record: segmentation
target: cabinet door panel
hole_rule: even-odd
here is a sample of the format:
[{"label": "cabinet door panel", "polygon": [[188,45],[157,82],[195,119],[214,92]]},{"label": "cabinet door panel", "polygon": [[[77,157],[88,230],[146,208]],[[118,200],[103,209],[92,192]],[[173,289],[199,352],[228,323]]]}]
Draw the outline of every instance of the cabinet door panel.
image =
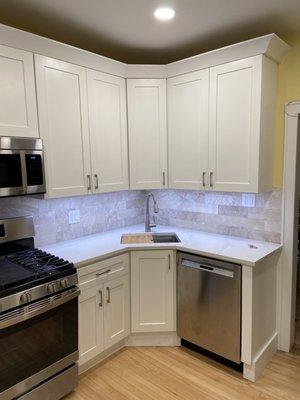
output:
[{"label": "cabinet door panel", "polygon": [[132,321],[132,332],[148,332],[171,331],[175,330],[175,326],[174,307],[175,303],[174,296],[174,275],[173,252],[165,249],[160,251],[142,251],[132,252],[131,265],[131,299]]},{"label": "cabinet door panel", "polygon": [[127,79],[128,95],[128,113],[129,135],[130,175],[130,185],[132,189],[145,189],[162,188],[166,185],[167,151],[166,109],[166,80],[162,79],[157,80],[153,79]]},{"label": "cabinet door panel", "polygon": [[1,45],[0,46],[0,136],[39,137],[38,131],[37,114],[36,97],[34,77],[33,54],[29,52]]},{"label": "cabinet door panel", "polygon": [[106,286],[105,320],[104,330],[105,328],[105,348],[107,348],[118,342],[128,336],[130,332],[130,307],[129,284],[129,274],[122,277],[111,281]]},{"label": "cabinet door panel", "polygon": [[169,79],[168,80],[168,123],[169,165],[169,187],[181,189],[203,189],[207,185],[208,155],[208,122],[209,80],[209,72],[207,69]]},{"label": "cabinet door panel", "polygon": [[90,172],[89,135],[88,128],[87,105],[86,73],[85,69],[68,63],[37,55],[35,59],[36,65],[37,88],[41,136],[44,140],[45,146],[47,187],[47,193],[49,197],[56,197],[88,194],[89,193],[87,176]]},{"label": "cabinet door panel", "polygon": [[125,79],[90,70],[88,72],[88,88],[90,129],[92,168],[94,183],[94,192],[104,192],[124,189],[128,189],[128,159],[127,136],[126,99],[126,94]]},{"label": "cabinet door panel", "polygon": [[259,158],[260,114],[261,82],[261,57],[253,57],[248,59],[241,60],[211,68],[210,77],[211,96],[210,107],[210,170],[212,174],[214,190],[247,191],[257,191]]},{"label": "cabinet door panel", "polygon": [[[91,285],[85,284],[80,286],[81,292],[79,300],[79,363],[82,364],[98,355],[104,349],[103,326],[103,285]],[[102,307],[101,304],[101,299],[102,301]]]}]

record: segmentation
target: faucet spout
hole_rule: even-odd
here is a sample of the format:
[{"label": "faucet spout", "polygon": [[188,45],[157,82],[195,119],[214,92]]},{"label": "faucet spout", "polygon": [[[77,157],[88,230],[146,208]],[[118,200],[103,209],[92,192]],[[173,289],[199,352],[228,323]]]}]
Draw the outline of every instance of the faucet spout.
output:
[{"label": "faucet spout", "polygon": [[150,222],[150,201],[152,198],[153,202],[153,209],[154,213],[158,213],[159,211],[158,205],[153,193],[149,193],[147,196],[146,201],[146,209],[145,228],[145,232],[151,232],[151,228],[156,226],[156,224]]}]

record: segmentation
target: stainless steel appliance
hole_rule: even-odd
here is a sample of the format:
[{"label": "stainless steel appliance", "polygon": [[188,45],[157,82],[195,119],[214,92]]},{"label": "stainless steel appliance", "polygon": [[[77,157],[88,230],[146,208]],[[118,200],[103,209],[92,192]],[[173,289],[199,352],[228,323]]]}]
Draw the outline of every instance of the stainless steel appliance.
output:
[{"label": "stainless steel appliance", "polygon": [[189,254],[185,253],[178,253],[177,278],[177,333],[179,337],[202,348],[225,358],[236,363],[241,363],[241,266],[217,260]]},{"label": "stainless steel appliance", "polygon": [[41,139],[9,137],[0,137],[0,196],[9,196],[31,194],[45,193],[44,161],[43,160],[43,148]]},{"label": "stainless steel appliance", "polygon": [[22,399],[35,400],[45,399],[50,400],[58,400],[73,390],[77,383],[78,375],[77,363],[78,357],[78,298],[79,292],[77,274],[73,264],[60,258],[34,248],[34,230],[32,217],[23,217],[4,220],[0,220],[0,400]]}]

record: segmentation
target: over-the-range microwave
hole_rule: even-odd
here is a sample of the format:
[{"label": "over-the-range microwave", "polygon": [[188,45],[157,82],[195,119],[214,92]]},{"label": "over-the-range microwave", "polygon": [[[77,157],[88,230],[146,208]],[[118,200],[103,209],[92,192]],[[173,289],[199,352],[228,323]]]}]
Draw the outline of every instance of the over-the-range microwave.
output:
[{"label": "over-the-range microwave", "polygon": [[7,137],[0,137],[0,196],[10,196],[45,193],[46,187],[44,173],[43,144],[41,139],[31,138]]}]

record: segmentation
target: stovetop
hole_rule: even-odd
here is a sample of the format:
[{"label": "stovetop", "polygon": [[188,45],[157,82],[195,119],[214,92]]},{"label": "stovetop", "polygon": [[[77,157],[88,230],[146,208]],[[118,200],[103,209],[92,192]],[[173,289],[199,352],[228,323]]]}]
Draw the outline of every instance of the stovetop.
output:
[{"label": "stovetop", "polygon": [[75,273],[75,268],[73,264],[67,261],[38,249],[34,248],[6,255],[0,257],[0,297],[1,297],[44,283],[73,274]]}]

